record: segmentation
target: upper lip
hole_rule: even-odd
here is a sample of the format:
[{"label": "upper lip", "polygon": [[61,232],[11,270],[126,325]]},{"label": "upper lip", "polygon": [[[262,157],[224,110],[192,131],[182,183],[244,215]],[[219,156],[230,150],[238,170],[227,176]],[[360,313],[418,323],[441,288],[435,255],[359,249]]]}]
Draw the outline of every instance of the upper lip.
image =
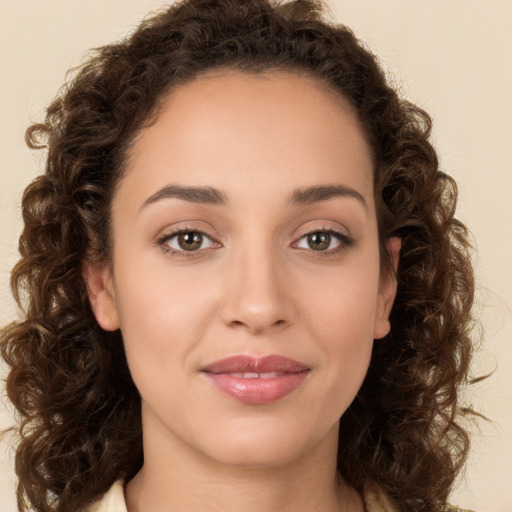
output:
[{"label": "upper lip", "polygon": [[243,372],[266,373],[270,372],[293,373],[298,373],[309,369],[308,366],[293,359],[284,356],[276,355],[271,355],[263,357],[257,357],[246,355],[236,355],[213,362],[202,368],[202,371],[212,373],[232,373]]}]

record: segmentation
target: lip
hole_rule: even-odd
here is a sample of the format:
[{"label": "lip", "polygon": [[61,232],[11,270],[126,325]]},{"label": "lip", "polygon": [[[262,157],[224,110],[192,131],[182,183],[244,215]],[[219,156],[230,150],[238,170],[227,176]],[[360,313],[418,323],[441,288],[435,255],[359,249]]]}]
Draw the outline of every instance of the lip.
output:
[{"label": "lip", "polygon": [[310,368],[302,363],[287,357],[276,355],[272,355],[259,358],[246,355],[238,355],[215,361],[200,370],[217,389],[224,394],[238,401],[249,404],[265,404],[279,400],[299,387],[310,372]]}]

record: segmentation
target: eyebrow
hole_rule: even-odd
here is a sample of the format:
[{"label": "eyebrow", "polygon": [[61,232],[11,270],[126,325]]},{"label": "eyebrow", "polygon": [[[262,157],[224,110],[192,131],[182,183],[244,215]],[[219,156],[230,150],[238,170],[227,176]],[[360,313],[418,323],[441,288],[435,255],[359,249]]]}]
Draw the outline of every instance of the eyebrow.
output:
[{"label": "eyebrow", "polygon": [[192,186],[168,185],[159,190],[146,199],[140,209],[144,208],[151,204],[164,199],[174,198],[195,203],[216,204],[214,205],[223,204],[227,202],[225,194],[211,187]]},{"label": "eyebrow", "polygon": [[326,185],[322,185],[298,189],[292,194],[291,201],[293,204],[302,205],[306,205],[330,199],[334,197],[345,197],[354,198],[362,204],[366,210],[368,210],[368,206],[362,194],[350,187],[339,184],[330,184]]},{"label": "eyebrow", "polygon": [[[183,186],[174,184],[163,187],[146,199],[141,208],[142,209],[160,200],[172,198],[178,199],[194,203],[198,203],[218,205],[223,205],[227,203],[227,198],[224,193],[212,187],[196,186]],[[298,205],[306,205],[327,200],[336,197],[347,197],[356,199],[363,205],[366,210],[368,209],[367,203],[361,193],[352,188],[345,185],[337,184],[330,184],[303,188],[295,190],[291,196],[290,203]]]}]

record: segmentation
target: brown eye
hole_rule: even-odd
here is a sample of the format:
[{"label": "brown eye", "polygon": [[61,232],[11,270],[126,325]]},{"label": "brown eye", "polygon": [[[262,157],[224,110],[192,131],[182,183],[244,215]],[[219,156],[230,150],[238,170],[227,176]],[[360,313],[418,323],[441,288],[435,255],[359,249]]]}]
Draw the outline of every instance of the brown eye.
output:
[{"label": "brown eye", "polygon": [[322,232],[311,233],[307,236],[307,240],[308,246],[312,249],[316,251],[323,251],[329,249],[331,242],[332,237],[330,233]]},{"label": "brown eye", "polygon": [[218,244],[207,235],[199,231],[182,231],[172,234],[163,236],[158,242],[161,246],[174,252],[175,253],[191,253],[218,246]]},{"label": "brown eye", "polygon": [[304,235],[296,241],[293,245],[295,248],[311,250],[317,252],[335,253],[353,245],[353,240],[346,235],[333,230],[320,230],[318,231],[314,231]]},{"label": "brown eye", "polygon": [[203,241],[203,234],[196,232],[187,232],[181,233],[177,236],[177,241],[180,248],[185,251],[194,251],[200,249],[202,245]]}]

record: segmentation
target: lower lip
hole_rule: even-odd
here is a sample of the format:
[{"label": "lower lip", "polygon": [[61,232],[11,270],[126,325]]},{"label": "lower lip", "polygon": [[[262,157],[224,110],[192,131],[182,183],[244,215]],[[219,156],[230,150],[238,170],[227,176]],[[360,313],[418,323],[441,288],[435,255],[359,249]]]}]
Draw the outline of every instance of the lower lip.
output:
[{"label": "lower lip", "polygon": [[249,404],[267,404],[279,400],[293,391],[300,386],[310,371],[306,370],[301,372],[288,373],[280,376],[266,379],[262,378],[244,378],[236,377],[228,373],[216,373],[204,372],[208,379],[224,394],[238,401]]}]

